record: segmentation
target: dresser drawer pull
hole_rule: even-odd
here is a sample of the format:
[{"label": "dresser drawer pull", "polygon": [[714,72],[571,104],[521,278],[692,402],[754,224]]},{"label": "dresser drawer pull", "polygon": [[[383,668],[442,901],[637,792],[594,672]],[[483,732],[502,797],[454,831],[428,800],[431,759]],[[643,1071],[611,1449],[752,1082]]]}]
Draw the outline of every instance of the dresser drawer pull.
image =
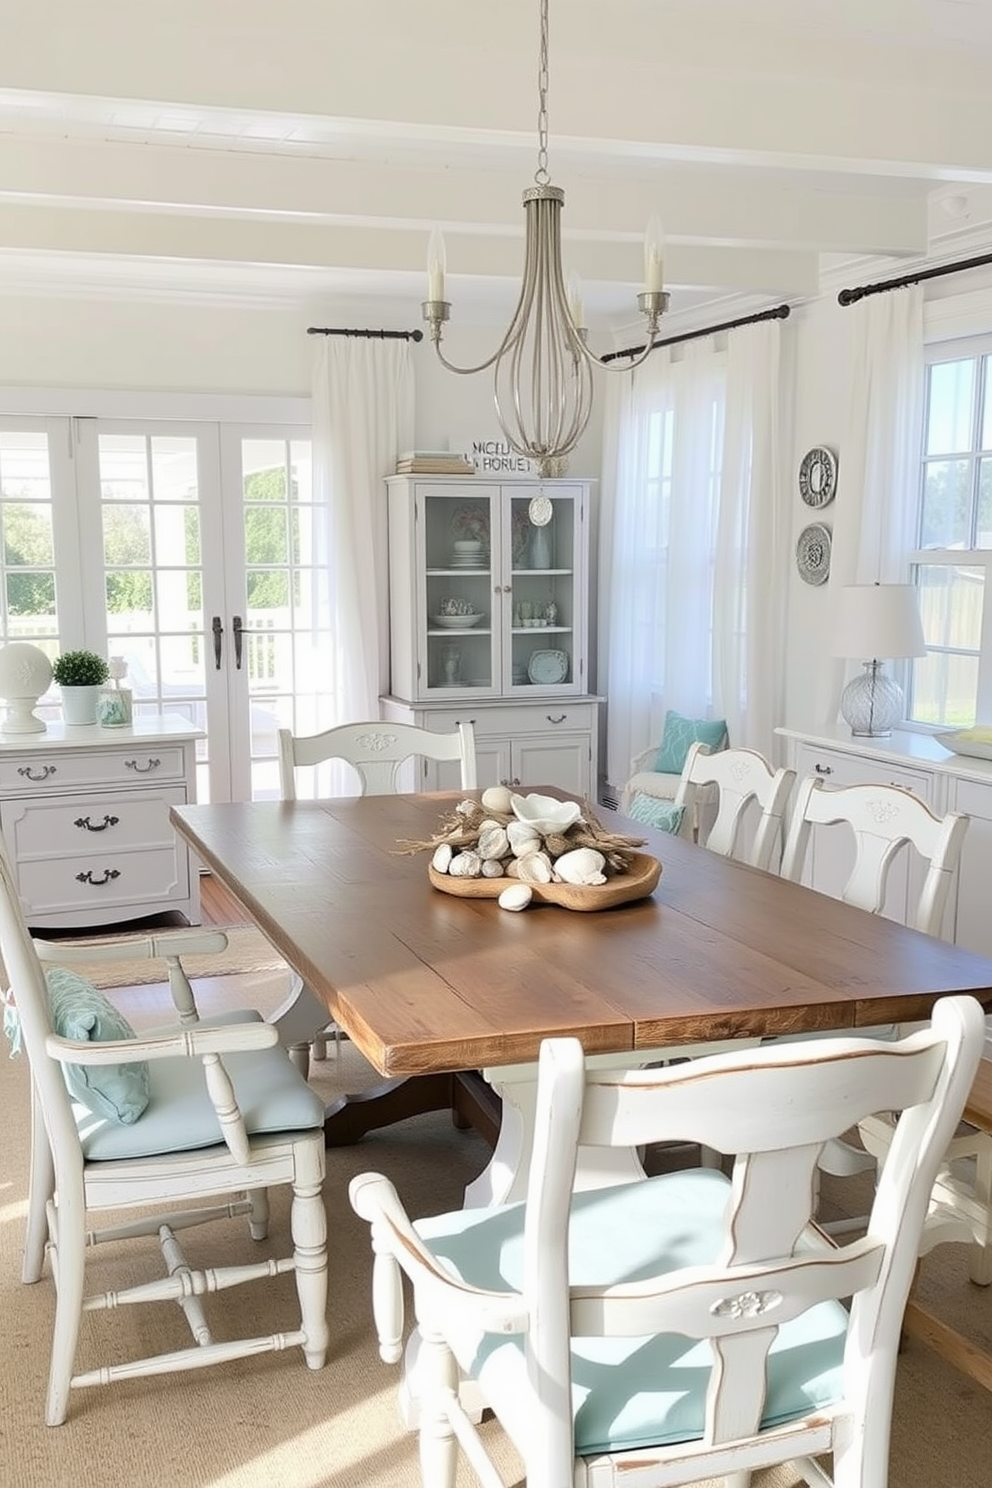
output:
[{"label": "dresser drawer pull", "polygon": [[105,870],[102,878],[94,878],[91,870],[87,870],[76,875],[76,881],[83,883],[87,883],[93,886],[103,886],[120,877],[120,871],[112,868]]},{"label": "dresser drawer pull", "polygon": [[31,781],[44,781],[56,773],[57,766],[51,765],[45,765],[42,769],[40,773],[35,773],[32,767],[28,766],[18,767],[18,773],[19,775]]},{"label": "dresser drawer pull", "polygon": [[566,720],[568,714],[563,714],[555,716],[551,715],[546,715],[547,721],[554,725],[560,724]]},{"label": "dresser drawer pull", "polygon": [[160,758],[149,758],[143,765],[138,763],[136,759],[128,760],[124,760],[125,768],[130,769],[138,773],[148,773],[158,767],[161,763]]},{"label": "dresser drawer pull", "polygon": [[833,766],[817,764],[813,765],[815,773],[822,776],[833,774]]},{"label": "dresser drawer pull", "polygon": [[93,832],[103,832],[109,827],[117,825],[119,821],[118,817],[107,814],[101,824],[93,824],[88,816],[75,819],[74,824],[78,828]]}]

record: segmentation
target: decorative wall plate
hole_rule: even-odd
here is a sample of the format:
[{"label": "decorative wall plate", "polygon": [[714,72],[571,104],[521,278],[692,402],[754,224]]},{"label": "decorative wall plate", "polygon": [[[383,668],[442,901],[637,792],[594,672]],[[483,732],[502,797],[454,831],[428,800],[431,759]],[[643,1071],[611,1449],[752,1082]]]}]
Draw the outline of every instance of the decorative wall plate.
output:
[{"label": "decorative wall plate", "polygon": [[531,654],[528,665],[528,675],[532,683],[542,685],[560,684],[567,679],[569,662],[568,653],[558,649],[537,650]]},{"label": "decorative wall plate", "polygon": [[805,504],[813,508],[820,508],[832,501],[836,493],[837,467],[836,458],[830,450],[822,447],[814,447],[808,451],[801,461],[799,472],[799,489],[801,498]]},{"label": "decorative wall plate", "polygon": [[553,513],[553,505],[551,499],[542,492],[531,498],[528,509],[529,522],[535,526],[545,526],[551,521]]},{"label": "decorative wall plate", "polygon": [[801,578],[810,585],[819,585],[825,582],[829,575],[831,551],[831,529],[822,523],[812,523],[803,529],[797,541],[796,552],[797,567]]}]

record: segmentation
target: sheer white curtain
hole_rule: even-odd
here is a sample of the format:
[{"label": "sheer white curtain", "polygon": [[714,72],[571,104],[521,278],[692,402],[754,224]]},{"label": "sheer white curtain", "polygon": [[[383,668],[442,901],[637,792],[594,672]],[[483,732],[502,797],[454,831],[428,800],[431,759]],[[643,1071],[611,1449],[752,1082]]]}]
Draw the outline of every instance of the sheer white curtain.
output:
[{"label": "sheer white curtain", "polygon": [[780,443],[780,325],[776,320],[739,328],[728,337],[725,428],[714,575],[713,626],[714,713],[727,719],[729,738],[737,745],[754,748],[772,758],[775,726],[781,721],[784,692],[785,567],[778,474]]},{"label": "sheer white curtain", "polygon": [[[839,467],[830,582],[831,589],[854,583],[906,583],[910,579],[908,555],[914,549],[920,457],[924,381],[923,288],[917,285],[865,299],[851,307],[851,397],[848,430]],[[840,693],[845,680],[859,671],[861,661],[825,660],[817,709],[826,723],[836,719]]]},{"label": "sheer white curtain", "polygon": [[600,558],[599,687],[607,696],[607,777],[613,784],[623,784],[633,755],[658,740],[668,707],[690,716],[727,716],[731,739],[770,752],[781,669],[782,628],[771,582],[780,564],[775,470],[778,432],[780,327],[777,322],[761,325],[728,352],[705,338],[655,352],[639,370],[612,382],[605,416]]},{"label": "sheer white curtain", "polygon": [[329,579],[328,593],[335,643],[332,653],[322,659],[330,676],[334,715],[324,726],[378,717],[378,697],[388,675],[388,614],[385,476],[394,472],[398,453],[414,445],[414,377],[408,342],[330,336],[317,339],[313,376],[313,460],[315,501],[326,505],[323,533]]}]

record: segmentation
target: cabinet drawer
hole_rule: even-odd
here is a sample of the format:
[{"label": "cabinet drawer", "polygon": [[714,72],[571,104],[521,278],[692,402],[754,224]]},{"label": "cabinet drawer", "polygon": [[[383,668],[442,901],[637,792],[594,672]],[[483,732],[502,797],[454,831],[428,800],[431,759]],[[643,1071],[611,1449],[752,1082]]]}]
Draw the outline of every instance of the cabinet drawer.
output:
[{"label": "cabinet drawer", "polygon": [[170,847],[176,838],[168,817],[170,805],[186,803],[186,788],[177,786],[160,790],[109,792],[96,795],[37,797],[4,802],[0,808],[0,822],[10,856],[19,864],[34,858],[62,855],[73,858],[94,854],[107,857],[122,849]]},{"label": "cabinet drawer", "polygon": [[571,704],[550,700],[542,704],[480,709],[474,712],[467,708],[451,715],[451,721],[443,726],[453,728],[459,719],[474,718],[476,740],[497,737],[514,739],[525,735],[588,732],[595,728],[595,706],[590,704]]},{"label": "cabinet drawer", "polygon": [[953,782],[951,796],[951,809],[982,819],[992,821],[992,783],[987,784],[963,779],[959,779]]},{"label": "cabinet drawer", "polygon": [[111,851],[72,858],[37,858],[20,862],[17,867],[18,888],[24,913],[29,922],[47,915],[84,912],[87,923],[95,925],[111,922],[124,906],[130,909],[147,905],[149,913],[173,900],[185,900],[189,893],[189,859],[176,840],[164,847]]},{"label": "cabinet drawer", "polygon": [[89,787],[185,779],[183,749],[174,745],[160,746],[130,745],[117,750],[95,750],[91,752],[70,752],[66,750],[32,751],[30,756],[20,755],[0,758],[0,792],[6,795],[36,795],[40,789],[64,792]]},{"label": "cabinet drawer", "polygon": [[890,784],[906,788],[929,803],[932,796],[932,777],[928,773],[885,761],[881,761],[801,744],[796,753],[797,774],[800,778],[811,775],[821,778],[826,786],[848,786],[856,784]]}]

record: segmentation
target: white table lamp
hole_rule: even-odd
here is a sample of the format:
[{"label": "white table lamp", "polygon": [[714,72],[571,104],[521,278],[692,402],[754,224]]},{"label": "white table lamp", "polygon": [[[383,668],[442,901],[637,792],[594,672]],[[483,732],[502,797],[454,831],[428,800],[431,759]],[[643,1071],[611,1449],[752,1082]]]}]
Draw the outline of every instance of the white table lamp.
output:
[{"label": "white table lamp", "polygon": [[49,688],[52,676],[52,665],[47,655],[37,646],[24,642],[12,642],[0,647],[0,696],[6,704],[8,711],[0,729],[3,734],[27,734],[47,731],[45,722],[35,716],[33,710],[39,699]]},{"label": "white table lamp", "polygon": [[898,683],[881,669],[885,660],[926,655],[926,649],[915,586],[906,584],[847,585],[839,590],[830,653],[838,657],[863,659],[864,672],[847,684],[841,696],[840,711],[855,737],[887,737],[904,714],[904,693]]}]

